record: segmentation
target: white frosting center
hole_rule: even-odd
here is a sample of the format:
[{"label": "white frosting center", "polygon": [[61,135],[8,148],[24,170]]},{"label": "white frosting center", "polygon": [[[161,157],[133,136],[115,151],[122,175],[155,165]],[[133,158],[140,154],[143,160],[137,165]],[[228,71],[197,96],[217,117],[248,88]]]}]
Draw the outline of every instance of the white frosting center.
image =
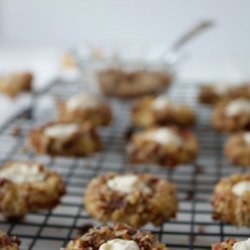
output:
[{"label": "white frosting center", "polygon": [[250,132],[247,132],[243,134],[243,138],[246,144],[249,145],[250,145]]},{"label": "white frosting center", "polygon": [[44,134],[46,135],[53,138],[66,138],[70,136],[76,132],[77,130],[78,132],[79,125],[77,124],[57,124],[50,126],[46,128],[45,127]]},{"label": "white frosting center", "polygon": [[68,100],[66,105],[69,110],[83,109],[86,108],[95,108],[99,106],[100,104],[99,100],[94,96],[88,93],[83,93],[81,94],[73,97]]},{"label": "white frosting center", "polygon": [[232,191],[235,195],[240,196],[241,196],[246,192],[250,192],[250,181],[243,181],[239,182],[232,187]]},{"label": "white frosting center", "polygon": [[167,97],[159,96],[161,97],[157,97],[153,102],[152,105],[153,109],[157,109],[158,110],[163,109],[168,107],[173,106],[173,104],[171,100],[170,101]]},{"label": "white frosting center", "polygon": [[235,84],[227,82],[219,82],[217,83],[216,83],[212,85],[214,89],[217,94],[221,94],[221,95],[226,93],[235,87]]},{"label": "white frosting center", "polygon": [[170,146],[170,144],[177,147],[178,145],[179,147],[182,143],[182,141],[181,137],[174,132],[170,129],[166,128],[161,128],[154,131],[148,133],[147,138],[156,142],[164,145],[169,144]]},{"label": "white frosting center", "polygon": [[132,240],[114,239],[115,240],[110,240],[100,246],[99,250],[140,250],[140,249],[136,242]]},{"label": "white frosting center", "polygon": [[31,182],[37,182],[45,180],[46,174],[45,172],[41,172],[39,166],[35,164],[30,166],[27,165],[23,163],[17,164],[17,163],[10,166],[11,167],[3,168],[0,172],[0,178],[8,179],[9,180],[16,183]]},{"label": "white frosting center", "polygon": [[240,114],[249,113],[250,113],[250,101],[245,99],[237,99],[232,101],[226,106],[225,113],[228,116],[235,116]]},{"label": "white frosting center", "polygon": [[138,190],[143,192],[146,193],[150,193],[151,191],[150,189],[141,182],[140,181],[138,177],[139,176],[134,175],[130,174],[132,175],[117,176],[109,180],[108,180],[107,184],[109,188],[113,190],[124,194],[128,194]]},{"label": "white frosting center", "polygon": [[244,241],[236,242],[233,246],[233,250],[250,250],[250,238],[248,238],[248,239]]}]

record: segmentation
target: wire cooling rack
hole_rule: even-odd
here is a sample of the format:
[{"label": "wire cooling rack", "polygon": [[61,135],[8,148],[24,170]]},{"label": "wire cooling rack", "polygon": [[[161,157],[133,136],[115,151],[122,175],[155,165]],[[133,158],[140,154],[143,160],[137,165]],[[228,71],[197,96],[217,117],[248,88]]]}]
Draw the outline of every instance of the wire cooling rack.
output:
[{"label": "wire cooling rack", "polygon": [[239,239],[244,239],[250,236],[249,228],[239,228],[213,221],[211,217],[212,209],[210,203],[212,189],[220,178],[236,172],[241,172],[245,170],[231,166],[223,157],[223,145],[225,138],[211,129],[209,120],[211,110],[196,103],[198,84],[175,83],[168,93],[174,100],[186,103],[195,109],[199,118],[198,125],[193,129],[200,142],[200,152],[197,161],[193,164],[178,167],[173,171],[155,166],[133,166],[128,163],[124,150],[126,143],[126,135],[130,126],[129,113],[130,102],[119,101],[114,99],[110,100],[114,113],[114,122],[110,127],[99,129],[105,146],[103,151],[90,157],[68,158],[41,156],[35,155],[27,146],[26,136],[31,127],[40,125],[56,118],[55,98],[65,99],[79,92],[83,88],[79,82],[65,82],[61,81],[51,87],[35,98],[33,102],[33,109],[32,118],[28,118],[25,112],[9,121],[0,131],[0,160],[2,164],[7,160],[25,160],[29,159],[42,162],[47,166],[61,173],[67,186],[67,193],[63,198],[59,206],[52,210],[29,214],[22,222],[7,222],[0,216],[0,228],[11,235],[16,235],[22,239],[22,249],[58,249],[64,246],[71,238],[84,232],[88,228],[94,225],[99,226],[103,225],[88,216],[82,204],[84,189],[91,178],[108,171],[116,171],[120,172],[131,171],[146,171],[167,178],[176,183],[178,192],[179,206],[178,214],[176,219],[165,223],[159,228],[149,225],[143,228],[151,231],[156,234],[159,240],[167,244],[170,249],[210,249],[211,243],[221,241],[229,237],[235,237]]}]

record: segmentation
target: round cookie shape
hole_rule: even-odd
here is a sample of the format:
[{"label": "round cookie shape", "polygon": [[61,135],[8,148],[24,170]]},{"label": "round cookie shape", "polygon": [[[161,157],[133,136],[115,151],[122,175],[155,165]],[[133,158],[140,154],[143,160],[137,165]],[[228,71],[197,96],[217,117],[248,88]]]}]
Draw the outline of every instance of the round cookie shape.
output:
[{"label": "round cookie shape", "polygon": [[172,75],[166,72],[147,70],[138,70],[130,72],[121,69],[111,68],[98,72],[97,76],[100,88],[103,94],[109,96],[113,96],[123,98],[130,98],[143,96],[152,94],[156,94],[168,87],[171,83],[172,79]]},{"label": "round cookie shape", "polygon": [[249,167],[250,167],[250,132],[240,132],[229,137],[225,144],[224,152],[225,156],[229,159],[229,161],[238,166]]},{"label": "round cookie shape", "polygon": [[60,201],[60,199],[65,192],[65,186],[61,176],[56,172],[45,168],[43,164],[31,162],[22,162],[17,161],[15,162],[7,162],[0,170],[0,211],[7,219],[20,219],[28,213],[45,209],[50,209],[56,206]]},{"label": "round cookie shape", "polygon": [[65,250],[78,250],[76,249],[86,250],[90,249],[97,250],[149,250],[153,249],[154,250],[165,250],[169,249],[164,244],[157,241],[153,234],[149,232],[140,231],[127,225],[123,224],[117,224],[112,227],[104,226],[100,228],[92,228],[85,234],[70,241],[66,246]]},{"label": "round cookie shape", "polygon": [[112,120],[112,114],[111,109],[107,102],[101,98],[92,94],[88,93],[81,93],[81,94],[74,96],[67,100],[58,102],[58,107],[59,113],[58,117],[59,121],[63,122],[76,123],[83,123],[88,122],[96,126],[105,126],[110,124]]},{"label": "round cookie shape", "polygon": [[219,220],[226,223],[242,226],[250,227],[250,173],[244,174],[236,174],[226,178],[223,178],[216,186],[214,190],[212,198],[213,212],[213,217],[215,220]]},{"label": "round cookie shape", "polygon": [[200,103],[202,103],[212,105],[216,104],[221,101],[230,100],[240,98],[250,98],[250,87],[248,83],[236,84],[237,83],[227,82],[216,82],[214,83],[208,83],[201,85],[200,90],[200,92],[198,98]]},{"label": "round cookie shape", "polygon": [[236,99],[219,103],[215,108],[212,115],[212,123],[214,128],[219,131],[232,132],[234,132],[244,130],[249,130],[250,128],[250,99],[246,99],[240,98],[241,99]]},{"label": "round cookie shape", "polygon": [[180,129],[176,127],[163,127],[159,128],[154,128],[148,129],[144,131],[136,133],[132,136],[130,143],[128,145],[127,150],[129,158],[132,163],[143,163],[156,164],[162,166],[170,167],[174,167],[180,164],[184,164],[192,162],[196,157],[198,150],[198,143],[191,131],[187,130]]},{"label": "round cookie shape", "polygon": [[48,154],[52,156],[84,156],[93,153],[98,152],[101,148],[101,140],[95,128],[92,124],[88,123],[81,124],[77,123],[67,123],[55,122],[51,122],[39,128],[30,130],[29,139],[30,143],[37,154]]},{"label": "round cookie shape", "polygon": [[182,104],[178,104],[169,99],[165,96],[159,96],[157,97],[145,97],[138,100],[133,107],[131,113],[131,118],[134,126],[139,127],[146,127],[172,125],[176,125],[182,127],[186,127],[194,125],[196,120],[196,116],[194,112],[191,108],[186,105]]},{"label": "round cookie shape", "polygon": [[152,223],[158,226],[165,221],[175,217],[178,205],[177,206],[176,190],[174,185],[167,181],[148,174],[127,174],[107,173],[107,174],[94,178],[87,187],[85,192],[84,203],[85,208],[90,215],[98,220],[105,222],[109,221],[125,223],[135,227],[139,227],[148,223]]},{"label": "round cookie shape", "polygon": [[19,238],[18,238],[14,236],[11,237],[9,236],[5,233],[0,231],[0,249],[3,250],[17,250],[21,249],[19,247],[21,242],[20,242]]}]

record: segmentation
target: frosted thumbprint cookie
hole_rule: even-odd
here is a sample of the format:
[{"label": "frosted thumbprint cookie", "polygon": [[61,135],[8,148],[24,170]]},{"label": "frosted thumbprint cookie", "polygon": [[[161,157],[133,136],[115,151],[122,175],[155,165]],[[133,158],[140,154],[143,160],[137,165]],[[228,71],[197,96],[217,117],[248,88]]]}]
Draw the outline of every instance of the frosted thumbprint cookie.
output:
[{"label": "frosted thumbprint cookie", "polygon": [[42,164],[31,162],[8,162],[0,170],[0,210],[6,218],[13,219],[20,219],[30,212],[38,211],[44,209],[50,209],[56,206],[60,201],[61,196],[65,193],[65,186],[61,176],[57,172],[47,169]]},{"label": "frosted thumbprint cookie", "polygon": [[250,172],[245,174],[236,174],[226,178],[222,179],[216,186],[214,190],[212,199],[213,211],[213,218],[220,221],[235,225],[242,226],[250,227]]},{"label": "frosted thumbprint cookie", "polygon": [[29,136],[30,142],[34,149],[38,154],[48,154],[54,156],[59,156],[57,155],[66,156],[82,156],[90,154],[99,151],[101,148],[101,142],[100,138],[95,129],[91,124],[66,123],[62,123],[52,122],[54,123],[49,123],[39,128],[31,130]]},{"label": "frosted thumbprint cookie", "polygon": [[220,103],[215,107],[212,118],[212,121],[214,128],[220,131],[232,132],[241,130],[245,130],[250,129],[250,99],[236,99],[229,101]]},{"label": "frosted thumbprint cookie", "polygon": [[107,173],[107,174],[94,178],[87,187],[84,198],[84,204],[86,209],[89,214],[98,220],[105,222],[109,221],[125,223],[132,226],[139,227],[150,222],[158,226],[165,221],[175,217],[178,205],[177,206],[176,188],[172,183],[149,174],[127,174]]},{"label": "frosted thumbprint cookie", "polygon": [[64,250],[87,250],[91,249],[96,250],[166,250],[168,249],[164,244],[157,241],[154,235],[149,232],[144,231],[140,231],[136,229],[126,225],[122,224],[117,224],[112,227],[104,226],[100,228],[92,228],[85,234],[70,241]]},{"label": "frosted thumbprint cookie", "polygon": [[247,240],[239,241],[235,240],[237,239],[231,238],[223,242],[213,244],[211,249],[214,250],[250,250],[250,238],[248,238]]},{"label": "frosted thumbprint cookie", "polygon": [[208,83],[201,86],[200,89],[199,97],[198,97],[200,102],[206,104],[215,104],[223,100],[228,100],[240,98],[250,98],[250,88],[249,84],[238,84],[226,82],[218,82],[216,83]]},{"label": "frosted thumbprint cookie", "polygon": [[147,127],[159,125],[166,125],[173,124],[179,126],[192,126],[195,122],[196,117],[194,112],[192,109],[185,105],[175,103],[169,99],[165,96],[161,96],[157,97],[145,97],[141,99],[136,102],[132,109],[132,120],[133,124],[137,127]]},{"label": "frosted thumbprint cookie", "polygon": [[198,143],[196,139],[192,133],[188,130],[181,130],[175,127],[163,127],[159,128],[153,128],[146,130],[142,132],[135,133],[132,137],[130,142],[128,145],[127,150],[130,161],[134,163],[146,163],[157,164],[163,166],[174,167],[179,164],[183,164],[192,162],[196,158],[198,150]]},{"label": "frosted thumbprint cookie", "polygon": [[241,132],[230,136],[225,145],[224,152],[224,153],[227,157],[233,164],[246,167],[250,167],[250,132]]},{"label": "frosted thumbprint cookie", "polygon": [[6,233],[0,231],[0,249],[3,250],[17,250],[21,249],[19,247],[21,242],[20,241],[17,237],[13,236],[13,237],[8,236]]},{"label": "frosted thumbprint cookie", "polygon": [[0,92],[1,92],[11,97],[15,97],[22,92],[28,92],[32,90],[32,83],[33,77],[31,73],[29,72],[21,72],[19,73],[11,73],[4,75],[0,76]]},{"label": "frosted thumbprint cookie", "polygon": [[104,126],[110,124],[112,120],[112,115],[111,110],[109,106],[106,101],[99,97],[93,95],[89,93],[82,93],[69,99],[65,101],[61,101],[58,103],[59,113],[59,120],[63,122],[74,122],[78,123],[89,122],[96,126]]},{"label": "frosted thumbprint cookie", "polygon": [[108,69],[98,73],[98,80],[102,93],[108,96],[115,96],[119,97],[124,98],[136,97],[146,95],[155,94],[169,86],[172,80],[172,76],[168,73],[155,71],[146,71],[148,70],[140,71],[141,70],[131,72],[127,72],[123,70],[119,69]]}]

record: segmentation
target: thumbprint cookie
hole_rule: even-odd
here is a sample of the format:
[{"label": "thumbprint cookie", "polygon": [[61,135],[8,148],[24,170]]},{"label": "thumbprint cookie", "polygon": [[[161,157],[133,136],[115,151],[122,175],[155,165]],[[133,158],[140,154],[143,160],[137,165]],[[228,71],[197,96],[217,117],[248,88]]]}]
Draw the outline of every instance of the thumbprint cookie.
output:
[{"label": "thumbprint cookie", "polygon": [[88,213],[97,220],[105,222],[109,221],[125,223],[135,227],[139,227],[148,223],[152,223],[157,226],[161,225],[165,221],[175,217],[176,215],[178,204],[177,206],[176,188],[172,183],[149,174],[128,174],[108,173],[106,174],[92,179],[85,192],[84,201],[84,205]]},{"label": "thumbprint cookie", "polygon": [[133,124],[137,127],[148,127],[166,125],[170,124],[179,126],[183,127],[190,126],[194,125],[196,119],[194,111],[186,105],[182,104],[178,104],[163,96],[157,97],[145,97],[137,101],[132,109],[132,120]]},{"label": "thumbprint cookie", "polygon": [[210,83],[202,85],[200,89],[199,98],[200,103],[209,104],[209,105],[213,105],[223,100],[230,100],[240,98],[250,98],[250,88],[249,84],[236,84],[225,82],[218,82],[216,83]]},{"label": "thumbprint cookie", "polygon": [[63,122],[81,123],[88,122],[96,126],[105,126],[110,124],[112,120],[112,115],[111,110],[107,102],[101,98],[93,95],[89,93],[83,93],[76,96],[74,96],[69,99],[65,101],[61,101],[58,103],[59,115],[59,120]]},{"label": "thumbprint cookie", "polygon": [[239,166],[250,167],[250,132],[240,132],[229,137],[225,145],[225,147],[224,152],[228,159],[234,164]]},{"label": "thumbprint cookie", "polygon": [[0,212],[8,219],[20,219],[30,212],[33,212],[41,210],[54,208],[60,201],[61,196],[65,193],[65,186],[61,176],[57,172],[49,170],[41,164],[32,162],[20,162],[7,162],[0,170]]},{"label": "thumbprint cookie", "polygon": [[73,123],[65,123],[53,122],[45,125],[39,128],[31,130],[29,137],[30,142],[37,154],[47,154],[53,156],[82,156],[90,154],[99,151],[101,148],[101,142],[100,138],[95,129],[91,124],[87,123],[83,124]]},{"label": "thumbprint cookie", "polygon": [[230,101],[222,102],[217,105],[216,106],[213,112],[212,119],[213,127],[219,131],[232,132],[243,130],[247,130],[250,129],[250,99],[245,99],[241,98],[239,99],[235,99]]},{"label": "thumbprint cookie", "polygon": [[174,167],[180,164],[184,164],[192,162],[196,158],[198,150],[198,143],[195,137],[191,131],[178,129],[177,127],[163,127],[159,128],[151,128],[144,131],[135,133],[132,137],[130,142],[128,145],[127,150],[129,158],[132,163],[143,163],[156,164],[162,166]]},{"label": "thumbprint cookie", "polygon": [[213,212],[213,217],[215,220],[219,220],[226,223],[235,225],[242,226],[250,227],[250,172],[245,174],[236,174],[226,178],[223,178],[215,187],[212,198]]},{"label": "thumbprint cookie", "polygon": [[69,242],[64,250],[87,250],[91,249],[96,250],[155,250],[166,250],[168,249],[165,244],[161,243],[156,239],[154,235],[149,232],[145,231],[141,231],[131,227],[124,224],[117,224],[112,227],[104,226],[100,228],[92,228],[85,234],[74,239]]}]

